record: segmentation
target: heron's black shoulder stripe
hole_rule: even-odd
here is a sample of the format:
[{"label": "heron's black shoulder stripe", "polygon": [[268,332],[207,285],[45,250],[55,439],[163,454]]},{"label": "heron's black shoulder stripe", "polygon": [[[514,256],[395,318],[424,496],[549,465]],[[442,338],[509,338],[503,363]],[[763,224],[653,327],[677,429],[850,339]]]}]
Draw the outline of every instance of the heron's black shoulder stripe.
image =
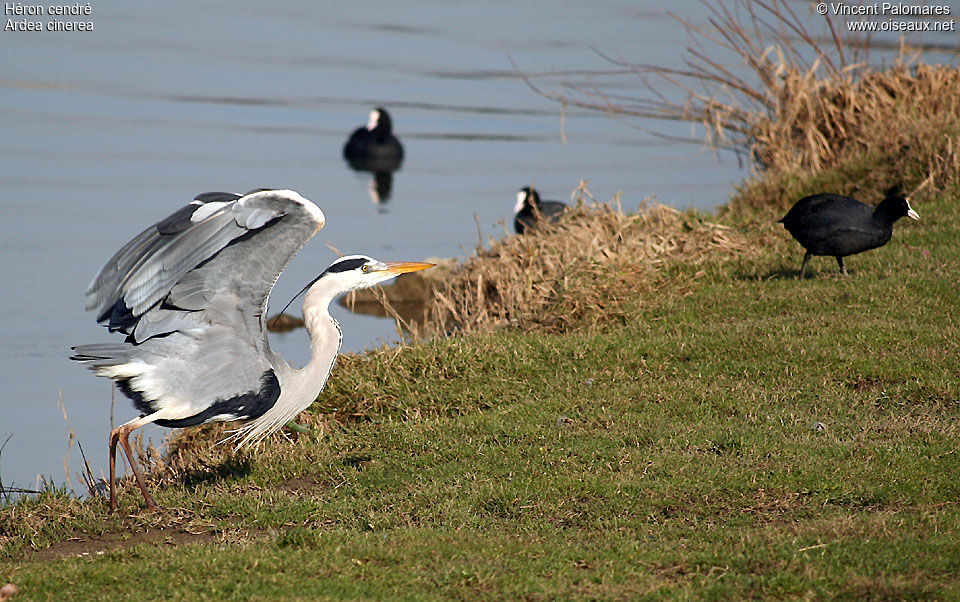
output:
[{"label": "heron's black shoulder stripe", "polygon": [[[199,206],[195,204],[188,204],[156,224],[156,228],[159,234],[164,235],[168,235],[177,234],[189,228],[192,223],[190,218]],[[218,193],[207,193],[210,194],[220,194]]]},{"label": "heron's black shoulder stripe", "polygon": [[359,268],[370,261],[366,258],[352,258],[335,262],[324,271],[334,273],[343,272]]},{"label": "heron's black shoulder stripe", "polygon": [[[207,193],[202,193],[196,196],[194,200],[204,204],[212,202],[228,202],[238,200],[242,196],[234,193],[220,192],[205,192]],[[195,210],[197,205],[192,205]]]},{"label": "heron's black shoulder stripe", "polygon": [[275,188],[256,188],[246,192],[243,196],[248,196],[259,192],[263,192],[267,191],[278,190]]},{"label": "heron's black shoulder stripe", "polygon": [[[263,373],[260,381],[261,387],[259,391],[252,391],[232,398],[215,401],[205,410],[191,417],[173,420],[156,420],[155,425],[171,428],[181,428],[193,426],[213,421],[254,419],[261,416],[274,406],[280,395],[280,384],[272,369]],[[143,398],[141,392],[132,389],[128,379],[116,382],[122,392],[132,400],[137,409],[145,415],[156,411],[149,401]]]}]

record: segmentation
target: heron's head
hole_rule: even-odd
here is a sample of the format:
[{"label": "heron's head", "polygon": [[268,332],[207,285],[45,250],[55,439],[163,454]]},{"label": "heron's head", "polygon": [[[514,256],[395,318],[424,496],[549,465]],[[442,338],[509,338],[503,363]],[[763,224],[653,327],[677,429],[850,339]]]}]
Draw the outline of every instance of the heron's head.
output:
[{"label": "heron's head", "polygon": [[307,294],[309,304],[309,297],[326,298],[331,299],[339,294],[380,284],[401,274],[427,269],[436,265],[431,263],[415,262],[383,262],[364,255],[349,255],[337,259],[310,285]]},{"label": "heron's head", "polygon": [[517,194],[517,200],[514,209],[514,213],[518,213],[526,207],[531,207],[539,206],[540,200],[539,195],[535,189],[531,187],[524,187],[519,190]]}]

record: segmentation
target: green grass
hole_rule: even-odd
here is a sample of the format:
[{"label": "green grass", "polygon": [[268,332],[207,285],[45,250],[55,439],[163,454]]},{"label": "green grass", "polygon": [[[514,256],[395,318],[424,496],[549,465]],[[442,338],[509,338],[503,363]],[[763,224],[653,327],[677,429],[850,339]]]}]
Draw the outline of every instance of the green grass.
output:
[{"label": "green grass", "polygon": [[[557,334],[505,330],[344,358],[318,406],[341,417],[322,437],[297,436],[246,455],[206,447],[214,435],[198,436],[171,468],[154,476],[160,515],[139,514],[143,500],[128,481],[121,490],[121,518],[110,516],[102,501],[79,502],[53,492],[0,510],[0,579],[17,583],[24,598],[414,598],[418,599],[665,598],[960,598],[960,292],[959,193],[918,201],[919,223],[900,222],[888,247],[847,259],[850,278],[839,277],[832,258],[814,258],[805,283],[795,279],[803,251],[776,224],[756,225],[759,252],[707,267],[688,294],[639,305],[628,322]],[[85,556],[65,556],[70,538],[94,540]],[[143,535],[167,528],[153,540]]]}]

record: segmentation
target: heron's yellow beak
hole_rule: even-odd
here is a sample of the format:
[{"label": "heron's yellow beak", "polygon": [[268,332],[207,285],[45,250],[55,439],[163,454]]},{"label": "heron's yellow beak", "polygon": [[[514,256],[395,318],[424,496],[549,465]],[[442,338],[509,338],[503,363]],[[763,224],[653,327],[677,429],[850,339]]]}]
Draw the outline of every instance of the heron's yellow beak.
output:
[{"label": "heron's yellow beak", "polygon": [[384,271],[394,274],[399,274],[423,270],[436,266],[434,265],[436,264],[420,262],[386,262]]}]

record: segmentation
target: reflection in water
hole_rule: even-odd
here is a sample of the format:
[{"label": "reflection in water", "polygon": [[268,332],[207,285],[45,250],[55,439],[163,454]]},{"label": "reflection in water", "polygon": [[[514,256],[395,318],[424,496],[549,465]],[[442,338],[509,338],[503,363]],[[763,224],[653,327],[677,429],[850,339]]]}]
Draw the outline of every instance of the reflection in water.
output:
[{"label": "reflection in water", "polygon": [[399,140],[392,132],[392,119],[384,107],[376,107],[370,112],[368,124],[364,127],[358,128],[353,132],[343,148],[343,155],[349,166],[356,171],[369,172],[373,174],[370,191],[372,201],[376,204],[384,203],[390,198],[393,180],[392,173],[400,168],[404,154],[403,147]]},{"label": "reflection in water", "polygon": [[397,159],[389,162],[384,160],[364,161],[353,161],[347,159],[348,165],[355,171],[372,173],[369,190],[371,201],[375,204],[379,204],[387,202],[391,195],[393,183],[393,172],[399,170],[402,159]]},{"label": "reflection in water", "polygon": [[370,191],[371,201],[375,204],[383,203],[389,200],[392,189],[393,179],[393,175],[392,171],[374,171],[369,190]]},{"label": "reflection in water", "polygon": [[286,313],[280,313],[268,318],[267,324],[267,330],[271,332],[285,333],[305,326],[304,320]]}]

